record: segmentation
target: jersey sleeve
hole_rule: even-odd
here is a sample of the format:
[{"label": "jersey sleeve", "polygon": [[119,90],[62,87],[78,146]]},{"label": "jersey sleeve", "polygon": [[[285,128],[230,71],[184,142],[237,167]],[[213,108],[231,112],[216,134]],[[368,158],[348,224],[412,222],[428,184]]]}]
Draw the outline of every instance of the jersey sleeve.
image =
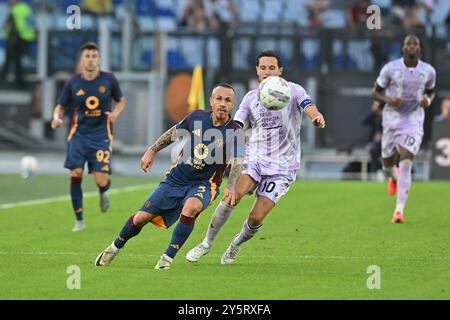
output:
[{"label": "jersey sleeve", "polygon": [[118,81],[116,77],[112,74],[111,75],[111,95],[114,100],[114,101],[119,102],[123,95]]},{"label": "jersey sleeve", "polygon": [[66,82],[59,97],[56,103],[66,108],[71,106],[72,95],[71,91],[72,81],[71,79],[67,81]]},{"label": "jersey sleeve", "polygon": [[250,111],[250,106],[251,102],[250,93],[247,93],[244,97],[237,111],[234,116],[234,121],[238,122],[244,126],[248,121],[248,119]]},{"label": "jersey sleeve", "polygon": [[429,77],[425,85],[426,89],[433,89],[435,88],[436,80],[436,72],[434,68],[432,67],[430,68]]},{"label": "jersey sleeve", "polygon": [[293,98],[296,105],[299,109],[301,111],[305,110],[308,107],[314,104],[311,98],[307,93],[305,89],[299,85],[293,83],[292,88],[292,98]]},{"label": "jersey sleeve", "polygon": [[379,75],[376,80],[376,84],[381,87],[384,88],[385,88],[389,85],[390,79],[390,70],[387,64],[381,70]]}]

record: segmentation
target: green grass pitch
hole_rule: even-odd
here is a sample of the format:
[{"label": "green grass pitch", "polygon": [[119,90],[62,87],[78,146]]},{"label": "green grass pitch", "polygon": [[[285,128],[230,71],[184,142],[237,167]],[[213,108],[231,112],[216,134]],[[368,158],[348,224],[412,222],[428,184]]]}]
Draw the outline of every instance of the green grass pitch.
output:
[{"label": "green grass pitch", "polygon": [[[98,197],[91,177],[84,177],[83,187],[86,197],[84,201],[87,229],[79,233],[71,233],[74,219],[68,194],[68,177],[39,175],[24,181],[17,175],[0,175],[0,299],[268,299],[450,299],[450,208],[448,183],[413,183],[405,214],[406,225],[392,225],[390,221],[396,199],[388,196],[385,184],[354,182],[298,181],[267,218],[262,230],[250,241],[243,246],[239,257],[234,265],[222,266],[219,259],[233,237],[240,229],[253,203],[254,197],[245,197],[219,235],[211,252],[196,264],[188,263],[184,257],[187,251],[203,239],[208,223],[218,200],[201,215],[191,236],[179,253],[171,270],[153,270],[154,266],[169,243],[172,229],[163,231],[151,225],[146,226],[138,237],[131,240],[109,267],[94,267],[94,259],[116,236],[129,216],[136,211],[159,180],[142,177],[112,177],[113,185],[110,211],[102,214],[98,207]],[[70,266],[78,266],[80,271],[80,289],[69,289],[66,283],[73,274],[67,271]],[[368,266],[379,266],[380,289],[369,289],[367,283],[375,276]],[[122,189],[134,185],[148,185],[144,187]],[[48,199],[29,203],[22,202],[38,199]]]}]

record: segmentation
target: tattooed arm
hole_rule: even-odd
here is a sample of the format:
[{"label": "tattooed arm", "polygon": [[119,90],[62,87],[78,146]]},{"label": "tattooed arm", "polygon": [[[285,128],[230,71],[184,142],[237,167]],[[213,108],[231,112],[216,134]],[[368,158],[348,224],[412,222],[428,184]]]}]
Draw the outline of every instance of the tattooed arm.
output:
[{"label": "tattooed arm", "polygon": [[236,206],[235,185],[240,175],[242,170],[243,158],[232,158],[229,163],[231,166],[229,174],[228,183],[225,189],[224,194],[224,201],[228,204],[232,206]]},{"label": "tattooed arm", "polygon": [[175,125],[158,138],[156,142],[151,146],[147,150],[141,159],[140,164],[144,172],[149,172],[153,163],[156,153],[168,146],[176,139],[176,126]]}]

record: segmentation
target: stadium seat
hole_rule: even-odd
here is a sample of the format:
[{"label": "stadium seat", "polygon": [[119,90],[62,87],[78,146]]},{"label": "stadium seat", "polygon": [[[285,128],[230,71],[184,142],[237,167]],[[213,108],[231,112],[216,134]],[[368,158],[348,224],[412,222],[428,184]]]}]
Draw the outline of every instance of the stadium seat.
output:
[{"label": "stadium seat", "polygon": [[[239,39],[241,40],[236,40],[233,46],[233,54],[232,61],[233,69],[241,70],[246,69],[251,65],[248,60],[248,58],[251,53],[250,54],[251,48],[251,42],[247,39]],[[254,63],[251,64],[254,65]]]},{"label": "stadium seat", "polygon": [[186,69],[189,67],[186,62],[181,52],[177,50],[169,50],[167,59],[169,68],[174,69]]},{"label": "stadium seat", "polygon": [[[9,9],[8,10],[8,5],[5,1],[4,3],[0,3],[0,26],[3,26],[5,22],[8,15]],[[3,37],[3,33],[2,31],[0,36]]]},{"label": "stadium seat", "polygon": [[[348,41],[348,54],[349,58],[356,62],[356,69],[366,71],[372,70],[374,61],[372,55],[370,51],[370,40],[359,40],[357,41]],[[347,71],[351,66],[350,62],[347,66]]]},{"label": "stadium seat", "polygon": [[180,18],[183,11],[186,5],[189,0],[174,0],[174,5],[173,9],[175,14],[178,20]]},{"label": "stadium seat", "polygon": [[155,16],[156,14],[156,7],[153,1],[151,0],[136,0],[135,5],[135,11],[137,16]]},{"label": "stadium seat", "polygon": [[401,44],[398,42],[392,42],[390,50],[390,55],[389,60],[393,60],[401,57],[402,56],[401,51]]},{"label": "stadium seat", "polygon": [[157,9],[156,26],[157,30],[169,32],[170,31],[176,31],[177,27],[177,20],[175,12],[173,10],[173,4],[171,0],[159,0],[157,3],[158,6]]},{"label": "stadium seat", "polygon": [[295,22],[304,27],[308,26],[308,18],[306,10],[304,8],[307,1],[305,0],[285,0],[285,7],[283,10],[283,15],[282,17],[283,21],[288,22]]},{"label": "stadium seat", "polygon": [[262,8],[261,4],[259,0],[244,0],[246,1],[241,1],[241,2],[238,7],[239,8],[238,12],[239,18],[241,22],[256,22],[260,21],[261,17],[261,8]]},{"label": "stadium seat", "polygon": [[198,48],[201,48],[203,40],[193,37],[186,37],[178,40],[177,43],[177,47],[179,48],[179,52],[181,53],[189,67],[193,67],[197,64],[203,64],[203,52]]},{"label": "stadium seat", "polygon": [[309,39],[305,39],[301,45],[300,52],[301,50],[300,57],[300,64],[303,69],[308,70],[313,70],[318,68],[319,66],[319,44],[317,40]]},{"label": "stadium seat", "polygon": [[446,17],[450,10],[450,2],[446,1],[435,1],[435,6],[430,18],[431,18],[431,22],[436,25],[438,25],[444,23]]},{"label": "stadium seat", "polygon": [[210,68],[216,69],[220,67],[220,47],[219,43],[217,39],[209,39],[207,42],[207,66]]},{"label": "stadium seat", "polygon": [[282,18],[283,8],[282,4],[284,3],[279,0],[264,0],[263,3],[262,16],[262,20],[265,22],[281,22]]},{"label": "stadium seat", "polygon": [[331,9],[322,13],[322,25],[326,28],[345,28],[346,24],[346,15],[344,10],[338,9]]},{"label": "stadium seat", "polygon": [[149,32],[150,31],[154,31],[155,29],[155,24],[154,17],[148,16],[139,16],[141,17],[137,17],[137,20],[141,30],[145,32],[145,31]]},{"label": "stadium seat", "polygon": [[75,5],[80,6],[81,0],[59,0],[60,7],[61,13],[65,13],[64,14],[67,12],[67,8],[72,5]]},{"label": "stadium seat", "polygon": [[392,0],[371,0],[370,2],[371,4],[379,6],[381,8],[390,8],[392,4]]}]

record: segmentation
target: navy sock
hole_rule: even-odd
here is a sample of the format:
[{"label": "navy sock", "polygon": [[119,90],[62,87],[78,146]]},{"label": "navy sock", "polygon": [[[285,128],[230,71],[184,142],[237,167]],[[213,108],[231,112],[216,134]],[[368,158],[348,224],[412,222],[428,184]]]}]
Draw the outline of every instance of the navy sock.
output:
[{"label": "navy sock", "polygon": [[99,191],[101,194],[107,191],[107,189],[108,191],[111,185],[111,180],[108,180],[108,182],[106,186],[102,187],[98,186]]},{"label": "navy sock", "polygon": [[188,238],[194,228],[195,218],[181,215],[180,219],[173,232],[171,242],[167,249],[165,253],[170,257],[174,258],[178,251],[182,246]]},{"label": "navy sock", "polygon": [[124,226],[120,232],[119,236],[114,241],[115,246],[118,248],[122,248],[128,240],[135,236],[139,234],[142,228],[134,225],[133,222],[134,215],[133,215],[126,221]]},{"label": "navy sock", "polygon": [[71,177],[70,190],[71,197],[73,209],[75,213],[77,221],[79,221],[83,220],[83,197],[81,185],[82,178],[80,177]]}]

